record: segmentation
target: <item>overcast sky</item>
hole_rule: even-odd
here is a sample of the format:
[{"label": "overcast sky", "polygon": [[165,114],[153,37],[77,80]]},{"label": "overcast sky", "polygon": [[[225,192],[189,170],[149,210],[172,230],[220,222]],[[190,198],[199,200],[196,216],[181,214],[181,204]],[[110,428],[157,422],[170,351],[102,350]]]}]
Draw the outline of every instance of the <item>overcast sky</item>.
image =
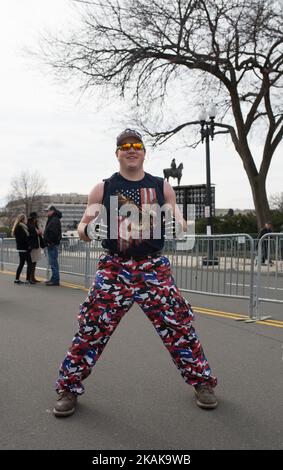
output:
[{"label": "overcast sky", "polygon": [[[0,206],[5,204],[5,199],[9,191],[11,178],[17,175],[24,170],[37,171],[46,178],[49,193],[59,193],[74,192],[87,194],[94,184],[109,176],[118,169],[114,153],[116,136],[120,130],[120,119],[123,112],[123,106],[108,106],[97,113],[96,109],[96,98],[82,97],[74,90],[71,94],[69,87],[56,83],[52,74],[43,73],[40,67],[24,53],[24,48],[36,46],[40,32],[47,30],[67,29],[75,14],[70,7],[70,0],[10,0],[1,4],[0,29],[0,54],[2,66],[0,80]],[[217,136],[211,146],[211,165],[212,181],[216,186],[216,207],[221,208],[254,208],[250,188],[239,157],[234,150],[228,136]],[[162,169],[168,167],[174,155],[177,163],[183,162],[184,166],[182,184],[205,184],[205,146],[200,144],[195,150],[190,148],[177,150],[171,143],[159,150],[148,150],[145,169],[153,174],[162,176]],[[282,144],[273,158],[267,183],[268,195],[282,192]],[[255,142],[254,151],[260,155],[261,147]],[[189,116],[189,120],[197,119],[198,109],[195,116]]]}]

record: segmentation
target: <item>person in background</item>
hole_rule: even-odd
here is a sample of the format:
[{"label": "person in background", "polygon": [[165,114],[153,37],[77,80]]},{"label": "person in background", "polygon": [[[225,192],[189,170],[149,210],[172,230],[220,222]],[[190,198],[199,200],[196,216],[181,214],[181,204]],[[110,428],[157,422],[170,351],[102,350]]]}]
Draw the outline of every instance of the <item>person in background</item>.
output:
[{"label": "person in background", "polygon": [[46,286],[60,286],[60,279],[58,259],[58,247],[60,243],[62,236],[61,222],[62,214],[54,205],[50,205],[45,211],[47,211],[48,220],[47,221],[44,233],[44,241],[47,247],[48,253],[49,263],[51,267],[52,275],[50,280],[46,282]]},{"label": "person in background", "polygon": [[29,216],[27,224],[30,236],[31,256],[32,265],[31,274],[31,280],[36,283],[40,281],[35,278],[36,263],[40,260],[41,256],[41,248],[43,240],[42,236],[42,232],[38,225],[38,216],[36,212],[31,212]]},{"label": "person in background", "polygon": [[[261,263],[264,265],[266,260],[268,257],[268,245],[270,242],[271,241],[267,238],[265,238],[262,243]],[[263,237],[265,234],[270,233],[273,231],[272,225],[271,222],[267,222],[261,230],[258,236],[259,239]],[[271,265],[273,264],[271,259],[269,259],[269,264]],[[269,256],[270,258],[270,253]]]},{"label": "person in background", "polygon": [[14,281],[15,284],[24,284],[24,282],[20,280],[20,276],[24,266],[27,262],[27,273],[26,277],[27,279],[26,284],[34,284],[31,278],[32,266],[31,256],[30,254],[31,250],[30,241],[30,236],[29,231],[27,225],[27,218],[25,214],[20,214],[16,219],[13,226],[12,230],[12,234],[16,240],[16,245],[20,260],[16,273],[16,277]]},{"label": "person in background", "polygon": [[171,169],[176,170],[177,167],[176,166],[175,158],[173,158],[171,164]]}]

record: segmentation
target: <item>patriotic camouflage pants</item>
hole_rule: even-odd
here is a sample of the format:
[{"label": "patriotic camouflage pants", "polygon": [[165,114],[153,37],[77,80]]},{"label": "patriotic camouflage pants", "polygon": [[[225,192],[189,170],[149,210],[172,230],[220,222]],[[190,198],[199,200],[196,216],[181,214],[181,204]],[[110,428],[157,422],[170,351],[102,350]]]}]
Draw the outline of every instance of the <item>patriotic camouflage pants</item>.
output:
[{"label": "patriotic camouflage pants", "polygon": [[211,371],[203,350],[192,323],[194,317],[191,306],[181,295],[175,284],[171,272],[169,260],[164,256],[137,261],[131,259],[126,261],[109,255],[103,255],[100,259],[93,285],[89,291],[88,296],[80,308],[78,319],[79,323],[79,330],[73,339],[72,344],[60,368],[56,389],[58,393],[66,390],[78,395],[84,394],[84,386],[82,381],[87,378],[121,319],[136,301],[151,321],[184,379],[189,385],[197,385],[203,383],[209,383],[213,388],[217,383],[217,379],[211,375]]}]

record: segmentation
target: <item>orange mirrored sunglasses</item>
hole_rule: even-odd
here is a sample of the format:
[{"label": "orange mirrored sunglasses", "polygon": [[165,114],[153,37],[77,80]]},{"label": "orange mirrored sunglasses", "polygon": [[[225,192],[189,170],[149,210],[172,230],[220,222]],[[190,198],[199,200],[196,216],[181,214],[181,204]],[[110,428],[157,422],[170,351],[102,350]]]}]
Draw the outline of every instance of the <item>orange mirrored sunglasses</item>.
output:
[{"label": "orange mirrored sunglasses", "polygon": [[144,150],[144,146],[143,143],[139,142],[137,143],[126,143],[122,144],[117,147],[120,150],[125,151],[129,151],[132,146],[135,151],[141,150]]}]

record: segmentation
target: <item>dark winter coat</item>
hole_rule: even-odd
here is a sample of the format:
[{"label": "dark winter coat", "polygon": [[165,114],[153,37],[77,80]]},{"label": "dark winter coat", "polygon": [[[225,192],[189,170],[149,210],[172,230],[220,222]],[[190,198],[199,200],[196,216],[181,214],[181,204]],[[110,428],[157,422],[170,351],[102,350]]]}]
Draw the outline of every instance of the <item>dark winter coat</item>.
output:
[{"label": "dark winter coat", "polygon": [[28,229],[30,237],[30,245],[32,249],[42,248],[46,247],[45,246],[42,235],[38,235],[36,228],[38,231],[38,227],[37,223],[34,223],[33,219],[29,219],[28,222]]},{"label": "dark winter coat", "polygon": [[26,232],[21,224],[18,224],[15,229],[14,234],[16,241],[17,250],[22,251],[29,251],[31,250],[30,241],[30,237]]},{"label": "dark winter coat", "polygon": [[60,219],[62,218],[62,214],[59,210],[55,210],[52,216],[48,217],[44,233],[44,242],[48,245],[59,245],[62,237],[61,224]]},{"label": "dark winter coat", "polygon": [[37,233],[35,224],[33,222],[29,222],[29,220],[27,226],[29,231],[30,237],[30,245],[32,249],[36,249],[39,248],[39,237]]},{"label": "dark winter coat", "polygon": [[272,230],[268,228],[264,227],[265,228],[262,228],[258,236],[259,239],[263,237],[265,234],[273,232],[272,231]]}]

